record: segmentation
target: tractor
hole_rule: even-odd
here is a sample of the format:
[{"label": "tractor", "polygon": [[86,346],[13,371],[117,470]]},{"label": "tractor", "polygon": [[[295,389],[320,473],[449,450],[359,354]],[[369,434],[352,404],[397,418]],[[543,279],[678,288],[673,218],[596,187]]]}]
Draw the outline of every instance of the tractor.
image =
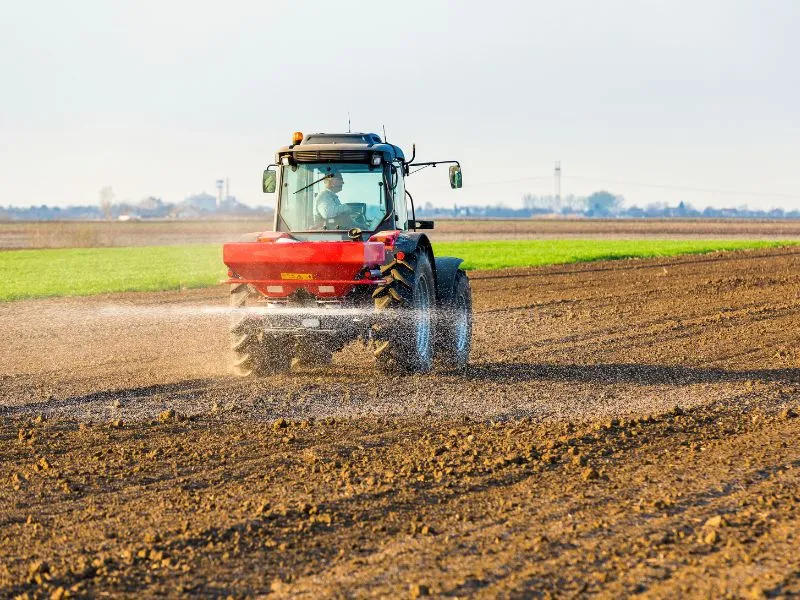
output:
[{"label": "tractor", "polygon": [[374,133],[309,134],[295,133],[291,145],[280,148],[263,174],[263,192],[277,194],[273,230],[251,234],[223,246],[223,261],[227,265],[230,290],[230,347],[233,373],[242,377],[286,373],[298,362],[313,365],[330,363],[333,354],[352,341],[361,340],[373,352],[380,369],[388,372],[427,373],[437,365],[448,370],[463,370],[467,366],[472,337],[472,303],[470,283],[459,258],[435,256],[429,238],[422,230],[432,230],[434,222],[416,219],[413,197],[406,188],[406,178],[417,170],[448,163],[450,187],[456,189],[463,185],[459,161],[415,162],[416,147],[408,161],[400,147],[386,142]]}]

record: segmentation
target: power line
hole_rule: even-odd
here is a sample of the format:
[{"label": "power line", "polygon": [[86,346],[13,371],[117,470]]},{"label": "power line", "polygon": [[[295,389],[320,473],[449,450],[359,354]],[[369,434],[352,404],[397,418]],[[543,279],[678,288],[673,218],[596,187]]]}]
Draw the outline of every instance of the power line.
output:
[{"label": "power line", "polygon": [[[705,188],[664,184],[636,182],[617,180],[575,175],[565,175],[559,172],[560,178],[611,184],[681,191],[685,191],[755,197],[769,197],[796,200],[800,199],[800,193],[759,192]],[[554,176],[551,174],[512,179],[464,183],[464,188],[515,183],[548,179],[552,180]]]},{"label": "power line", "polygon": [[487,185],[494,185],[510,183],[517,183],[535,180],[546,179],[552,179],[553,175],[544,175],[540,176],[535,176],[509,180],[485,181],[466,184],[462,187],[475,187]]},{"label": "power line", "polygon": [[611,180],[601,178],[571,175],[563,175],[564,178],[579,180],[618,185],[624,185],[681,191],[689,191],[707,193],[747,196],[752,196],[771,197],[789,199],[800,199],[800,194],[757,192],[733,190],[725,190],[672,185]]}]

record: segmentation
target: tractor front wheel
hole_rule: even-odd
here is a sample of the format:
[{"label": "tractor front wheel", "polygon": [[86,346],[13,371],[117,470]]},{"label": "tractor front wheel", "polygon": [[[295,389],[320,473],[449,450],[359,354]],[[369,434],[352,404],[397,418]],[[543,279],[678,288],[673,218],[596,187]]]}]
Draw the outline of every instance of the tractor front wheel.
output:
[{"label": "tractor front wheel", "polygon": [[463,270],[458,270],[455,279],[453,289],[446,302],[440,307],[439,316],[437,346],[437,356],[444,367],[460,371],[466,368],[471,347],[472,329],[472,300],[471,289],[467,275]]}]

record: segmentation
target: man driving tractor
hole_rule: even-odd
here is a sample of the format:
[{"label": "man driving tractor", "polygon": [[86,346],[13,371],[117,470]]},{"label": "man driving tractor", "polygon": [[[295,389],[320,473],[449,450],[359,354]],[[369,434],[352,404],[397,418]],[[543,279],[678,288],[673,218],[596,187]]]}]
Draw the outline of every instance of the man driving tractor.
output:
[{"label": "man driving tractor", "polygon": [[324,180],[325,189],[320,192],[317,198],[317,213],[324,219],[333,219],[340,215],[351,212],[351,208],[342,204],[337,194],[342,190],[344,184],[342,174],[333,170]]}]

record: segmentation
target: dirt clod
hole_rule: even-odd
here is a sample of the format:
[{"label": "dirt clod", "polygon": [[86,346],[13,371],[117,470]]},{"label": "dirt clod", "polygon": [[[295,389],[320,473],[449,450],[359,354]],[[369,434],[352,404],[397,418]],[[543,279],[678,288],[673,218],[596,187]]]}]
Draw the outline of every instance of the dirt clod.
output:
[{"label": "dirt clod", "polygon": [[704,534],[703,539],[704,542],[709,545],[712,545],[718,542],[720,538],[716,530],[711,530]]},{"label": "dirt clod", "polygon": [[599,477],[599,473],[592,467],[588,467],[581,472],[581,476],[584,481],[589,481],[597,479]]},{"label": "dirt clod", "polygon": [[721,515],[717,515],[708,519],[704,524],[704,528],[718,528],[725,525],[725,521]]},{"label": "dirt clod", "polygon": [[144,535],[142,539],[147,544],[153,544],[158,542],[162,539],[159,533],[151,531],[147,531]]},{"label": "dirt clod", "polygon": [[430,589],[427,585],[421,584],[412,584],[409,589],[409,594],[410,598],[415,599],[421,597],[430,595]]},{"label": "dirt clod", "polygon": [[798,417],[798,410],[794,407],[786,407],[780,412],[780,417],[784,419],[793,419]]},{"label": "dirt clod", "polygon": [[31,577],[37,574],[44,574],[50,572],[50,568],[48,563],[44,561],[35,561],[30,563],[28,569],[28,573]]},{"label": "dirt clod", "polygon": [[575,466],[586,466],[588,460],[586,456],[581,454],[577,454],[573,456],[572,460],[572,464]]},{"label": "dirt clod", "polygon": [[283,581],[278,577],[271,582],[270,586],[270,590],[275,593],[283,593],[287,592],[290,588],[289,584]]},{"label": "dirt clod", "polygon": [[68,597],[68,592],[64,587],[60,586],[51,592],[50,596],[50,600],[61,600]]}]

